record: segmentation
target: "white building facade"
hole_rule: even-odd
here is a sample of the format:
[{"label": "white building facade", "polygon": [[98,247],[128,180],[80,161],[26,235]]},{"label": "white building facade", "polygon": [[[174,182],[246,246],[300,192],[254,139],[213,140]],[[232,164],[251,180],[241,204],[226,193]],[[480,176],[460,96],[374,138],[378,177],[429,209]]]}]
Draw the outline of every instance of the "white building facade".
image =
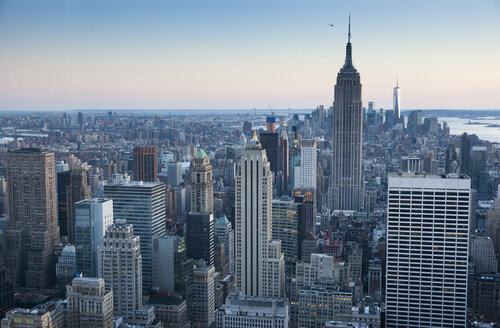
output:
[{"label": "white building facade", "polygon": [[106,292],[113,291],[113,295],[114,311],[115,315],[123,316],[126,323],[135,323],[136,319],[136,311],[140,310],[142,306],[142,258],[140,252],[140,246],[139,237],[134,237],[133,226],[125,222],[125,220],[117,219],[113,225],[109,227],[106,234],[103,238],[99,259],[99,277],[105,279]]},{"label": "white building facade", "polygon": [[386,284],[386,327],[465,327],[467,316],[467,287],[470,203],[471,194],[470,179],[463,175],[416,175],[411,174],[402,176],[390,176],[388,183],[387,239]]},{"label": "white building facade", "polygon": [[316,170],[317,161],[316,146],[316,141],[311,139],[306,139],[301,141],[300,150],[300,166],[296,166],[294,174],[295,177],[294,182],[294,188],[305,189],[316,189],[316,177],[317,179]]},{"label": "white building facade", "polygon": [[[270,244],[272,237],[272,175],[266,153],[255,134],[253,139],[247,143],[247,148],[243,150],[241,159],[236,167],[235,178],[235,290],[247,295],[266,297],[283,297],[285,275],[283,254],[281,254],[281,245],[276,243]],[[278,271],[283,273],[276,274],[276,266],[281,266]],[[270,289],[269,284],[274,284]]]},{"label": "white building facade", "polygon": [[241,328],[254,327],[277,328],[288,328],[289,318],[289,305],[287,299],[281,298],[267,298],[248,296],[238,293],[232,293],[227,297],[225,305],[224,303],[217,313],[217,328]]}]

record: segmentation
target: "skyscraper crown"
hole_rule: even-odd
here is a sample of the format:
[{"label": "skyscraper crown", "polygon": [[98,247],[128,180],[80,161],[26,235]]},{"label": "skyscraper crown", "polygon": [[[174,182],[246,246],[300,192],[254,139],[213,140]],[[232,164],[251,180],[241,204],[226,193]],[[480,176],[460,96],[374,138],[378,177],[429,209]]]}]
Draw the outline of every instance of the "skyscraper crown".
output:
[{"label": "skyscraper crown", "polygon": [[348,42],[346,46],[346,54],[345,63],[341,70],[339,71],[344,72],[353,72],[353,73],[357,72],[357,71],[353,65],[352,60],[352,46],[350,41],[351,37],[350,26],[350,13],[349,15],[348,34]]}]

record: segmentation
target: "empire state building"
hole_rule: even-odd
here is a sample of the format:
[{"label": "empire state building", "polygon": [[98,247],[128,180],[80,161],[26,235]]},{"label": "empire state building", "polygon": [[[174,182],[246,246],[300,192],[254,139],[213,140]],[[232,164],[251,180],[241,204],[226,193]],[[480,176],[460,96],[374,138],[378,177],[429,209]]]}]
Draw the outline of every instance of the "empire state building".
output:
[{"label": "empire state building", "polygon": [[360,80],[360,75],[353,65],[352,60],[352,51],[350,27],[350,17],[349,24],[348,42],[346,48],[346,52],[345,63],[338,73],[335,88],[332,129],[333,135],[332,143],[333,147],[332,174],[330,194],[330,208],[333,210],[362,210],[364,201],[364,185],[362,167],[362,122],[363,118],[362,109],[361,92],[362,86]]}]

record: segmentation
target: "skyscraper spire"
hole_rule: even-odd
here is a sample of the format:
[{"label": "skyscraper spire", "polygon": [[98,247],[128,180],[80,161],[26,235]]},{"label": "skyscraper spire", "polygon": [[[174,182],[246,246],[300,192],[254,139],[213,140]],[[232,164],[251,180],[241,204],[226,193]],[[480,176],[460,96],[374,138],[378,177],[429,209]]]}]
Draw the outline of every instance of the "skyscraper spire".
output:
[{"label": "skyscraper spire", "polygon": [[348,43],[350,43],[351,34],[350,29],[350,25],[351,21],[350,23],[351,19],[350,14],[349,12],[349,17],[348,32]]},{"label": "skyscraper spire", "polygon": [[355,71],[355,70],[352,63],[352,48],[350,40],[351,39],[350,24],[350,13],[349,15],[348,34],[348,42],[346,48],[346,53],[345,64],[343,68],[342,67],[342,71],[346,72],[349,71]]}]

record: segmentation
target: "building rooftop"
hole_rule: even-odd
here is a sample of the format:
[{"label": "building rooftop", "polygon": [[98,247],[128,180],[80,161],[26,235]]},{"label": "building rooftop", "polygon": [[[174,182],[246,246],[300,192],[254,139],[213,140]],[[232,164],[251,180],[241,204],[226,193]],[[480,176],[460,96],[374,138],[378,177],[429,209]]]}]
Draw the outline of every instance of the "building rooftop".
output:
[{"label": "building rooftop", "polygon": [[203,149],[199,149],[197,153],[196,158],[207,158],[209,157]]},{"label": "building rooftop", "polygon": [[225,216],[224,214],[220,216],[218,220],[217,224],[222,225],[226,225],[230,222],[229,221],[226,216],[226,214]]},{"label": "building rooftop", "polygon": [[103,203],[111,200],[112,199],[104,198],[89,198],[91,199],[87,199],[76,202],[75,204],[90,204]]},{"label": "building rooftop", "polygon": [[164,184],[161,182],[153,182],[135,181],[121,181],[119,182],[106,184],[104,187],[113,186],[133,187],[153,187]]},{"label": "building rooftop", "polygon": [[148,304],[153,304],[172,305],[181,305],[181,304],[186,301],[181,297],[176,295],[151,295],[149,299],[149,300]]},{"label": "building rooftop", "polygon": [[408,173],[402,172],[404,173],[395,173],[389,174],[389,177],[411,178],[430,179],[469,179],[468,175],[462,174],[453,173],[447,174],[437,174],[415,173]]}]

